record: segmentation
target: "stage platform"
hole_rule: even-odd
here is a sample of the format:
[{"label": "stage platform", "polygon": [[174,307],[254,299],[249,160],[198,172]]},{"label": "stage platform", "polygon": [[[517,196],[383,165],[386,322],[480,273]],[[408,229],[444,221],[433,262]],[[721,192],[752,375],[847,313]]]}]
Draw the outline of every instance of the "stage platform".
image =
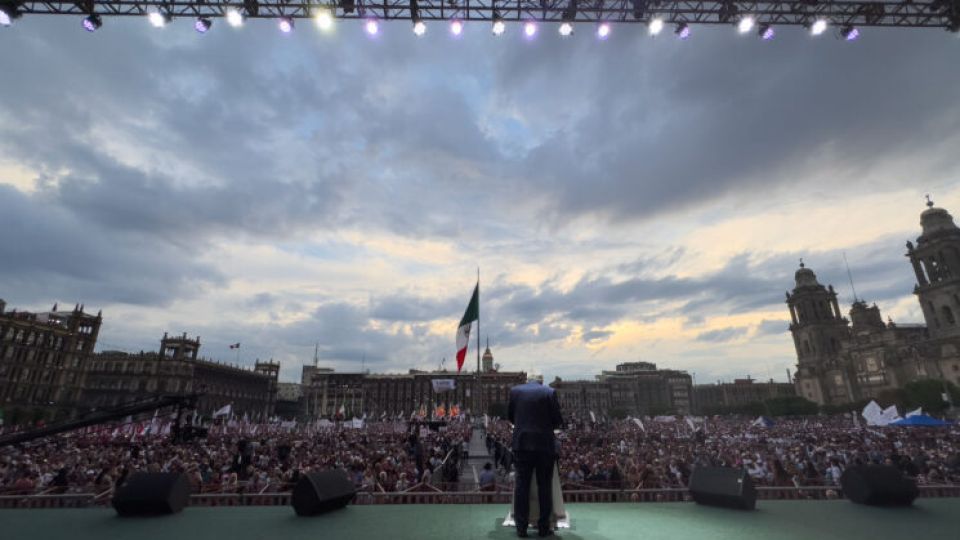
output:
[{"label": "stage platform", "polygon": [[[514,530],[501,526],[507,508],[502,505],[360,505],[313,518],[297,518],[290,507],[187,508],[179,515],[151,518],[118,518],[111,509],[0,510],[0,538],[7,540],[431,540],[508,540],[516,537]],[[559,532],[561,538],[572,540],[642,540],[646,539],[683,540],[894,540],[956,540],[960,535],[960,498],[919,499],[914,507],[889,509],[859,506],[846,501],[762,501],[753,513],[700,506],[690,503],[609,503],[568,505],[573,528]]]}]

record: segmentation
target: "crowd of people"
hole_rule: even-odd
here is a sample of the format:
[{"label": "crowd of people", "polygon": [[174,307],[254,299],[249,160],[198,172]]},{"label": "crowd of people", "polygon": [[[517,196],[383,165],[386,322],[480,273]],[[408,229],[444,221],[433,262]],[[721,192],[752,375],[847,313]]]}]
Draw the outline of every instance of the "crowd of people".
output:
[{"label": "crowd of people", "polygon": [[413,423],[368,423],[362,428],[333,427],[321,430],[304,428],[275,432],[268,436],[257,437],[242,433],[216,433],[175,444],[169,436],[141,437],[137,439],[70,434],[52,437],[24,445],[0,448],[0,493],[101,493],[119,486],[133,471],[186,473],[195,492],[239,492],[288,491],[304,473],[335,468],[346,471],[358,489],[391,492],[408,490],[440,481],[456,481],[462,451],[472,432],[472,427],[465,423],[453,423],[434,430]]},{"label": "crowd of people", "polygon": [[[392,492],[420,489],[449,481],[462,490],[463,482],[457,483],[461,459],[476,428],[484,434],[492,467],[479,471],[484,489],[508,483],[513,465],[509,449],[511,425],[504,420],[478,421],[457,421],[441,427],[401,422],[370,422],[361,427],[337,425],[319,431],[305,426],[279,431],[259,430],[260,435],[212,431],[204,436],[174,444],[169,436],[103,438],[96,434],[64,434],[21,445],[0,448],[0,493],[103,493],[122,483],[133,471],[184,472],[197,492],[258,492],[287,490],[306,472],[338,468],[346,471],[359,489]],[[558,436],[560,473],[566,489],[650,489],[687,487],[692,471],[701,465],[744,467],[758,486],[836,486],[844,469],[858,463],[893,464],[922,484],[960,484],[960,430],[956,426],[944,428],[889,427],[873,428],[856,425],[848,416],[783,419],[764,426],[742,417],[670,418],[571,422]]]}]

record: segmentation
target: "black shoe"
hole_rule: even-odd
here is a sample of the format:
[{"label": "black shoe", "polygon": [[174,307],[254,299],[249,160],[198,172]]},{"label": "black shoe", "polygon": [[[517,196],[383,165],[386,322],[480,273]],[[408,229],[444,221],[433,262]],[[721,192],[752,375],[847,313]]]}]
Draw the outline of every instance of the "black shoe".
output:
[{"label": "black shoe", "polygon": [[519,528],[519,526],[516,530],[517,534],[518,537],[523,538],[527,538],[528,536],[527,529],[525,528]]},{"label": "black shoe", "polygon": [[542,529],[538,529],[538,537],[544,537],[555,536],[555,532],[553,529],[549,528],[546,528]]}]

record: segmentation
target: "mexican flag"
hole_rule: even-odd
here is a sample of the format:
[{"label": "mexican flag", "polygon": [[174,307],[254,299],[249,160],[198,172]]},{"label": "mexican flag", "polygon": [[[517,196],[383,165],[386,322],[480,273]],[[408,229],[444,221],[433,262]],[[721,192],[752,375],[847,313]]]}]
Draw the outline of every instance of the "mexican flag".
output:
[{"label": "mexican flag", "polygon": [[459,324],[456,336],[457,356],[457,360],[458,374],[461,370],[464,363],[469,341],[471,326],[474,321],[478,321],[479,315],[479,282],[477,284],[464,314]]}]

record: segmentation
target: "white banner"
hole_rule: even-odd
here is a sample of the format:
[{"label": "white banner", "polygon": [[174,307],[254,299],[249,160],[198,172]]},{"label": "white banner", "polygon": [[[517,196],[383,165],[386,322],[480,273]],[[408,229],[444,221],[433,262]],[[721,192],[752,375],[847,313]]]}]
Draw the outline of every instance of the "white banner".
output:
[{"label": "white banner", "polygon": [[432,383],[433,391],[436,393],[450,391],[455,389],[455,379],[434,379],[430,382]]}]

